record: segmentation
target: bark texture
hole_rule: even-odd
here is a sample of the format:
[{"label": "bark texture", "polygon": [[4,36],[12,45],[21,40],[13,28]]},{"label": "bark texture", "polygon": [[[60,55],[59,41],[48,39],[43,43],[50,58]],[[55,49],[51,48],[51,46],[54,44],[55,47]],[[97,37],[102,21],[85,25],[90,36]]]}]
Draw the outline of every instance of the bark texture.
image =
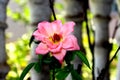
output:
[{"label": "bark texture", "polygon": [[31,15],[30,13],[31,19],[31,23],[36,25],[38,22],[45,21],[46,19],[46,21],[50,20],[51,12],[49,1],[50,0],[31,0],[27,1],[29,2],[30,11]]},{"label": "bark texture", "polygon": [[[49,5],[49,0],[29,0],[30,14],[31,18],[30,21],[31,19],[32,31],[36,28],[38,23],[42,21],[50,21],[51,14],[50,3]],[[49,80],[49,71],[48,66],[44,65],[44,68],[43,68],[41,73],[37,73],[33,68],[31,71],[31,80]],[[38,46],[34,43],[32,43],[31,48],[31,61],[29,62],[34,62],[38,61],[38,57],[35,53],[35,48]]]},{"label": "bark texture", "polygon": [[[116,80],[119,80],[120,78],[120,50],[118,53],[118,58],[117,71]],[[120,21],[119,21],[118,25],[119,23],[119,28],[118,28],[116,36],[117,36],[117,41],[120,47],[120,36],[119,31],[120,33]],[[118,10],[119,20],[120,20],[120,0],[116,0]]]},{"label": "bark texture", "polygon": [[[87,11],[85,11],[87,7],[87,0],[64,0],[65,12],[66,12],[65,17],[66,21],[74,21],[76,24],[74,28],[74,30],[73,34],[77,37],[78,41],[81,51],[85,53],[85,52],[82,41],[82,23],[85,19],[85,15],[86,13],[85,12]],[[77,58],[73,61],[74,65],[74,68],[77,69],[78,73],[81,73],[81,69],[82,65],[81,61],[76,57]],[[69,74],[69,78],[68,76],[66,80],[71,80],[72,78],[70,76]]]},{"label": "bark texture", "polygon": [[118,58],[117,71],[116,80],[119,80],[120,78],[120,50],[118,53]]},{"label": "bark texture", "polygon": [[[117,69],[116,80],[119,80],[120,78],[120,50],[118,53],[118,58]],[[117,42],[120,47],[120,36],[119,31],[120,33],[120,28],[118,28],[116,36],[117,36]]]},{"label": "bark texture", "polygon": [[109,69],[107,69],[106,73],[102,76],[104,76],[104,79],[97,79],[99,75],[103,69],[103,67],[104,69],[106,64],[109,60],[109,54],[111,47],[111,46],[108,41],[109,37],[108,32],[108,24],[110,20],[109,13],[110,15],[111,8],[112,0],[89,0],[90,5],[90,9],[94,17],[93,20],[93,26],[95,26],[95,41],[94,56],[95,65],[94,70],[95,80],[109,80]]},{"label": "bark texture", "polygon": [[9,0],[0,0],[0,80],[5,80],[5,78],[9,70],[9,67],[6,62],[6,56],[5,43],[5,29],[7,28],[6,19],[6,8]]}]

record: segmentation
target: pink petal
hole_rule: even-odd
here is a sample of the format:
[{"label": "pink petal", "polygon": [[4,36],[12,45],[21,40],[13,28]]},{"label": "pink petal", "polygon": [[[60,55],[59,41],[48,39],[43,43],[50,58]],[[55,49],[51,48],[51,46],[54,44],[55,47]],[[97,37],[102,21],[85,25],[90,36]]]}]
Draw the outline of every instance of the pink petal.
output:
[{"label": "pink petal", "polygon": [[36,50],[36,54],[43,54],[43,55],[48,53],[49,51],[47,45],[41,42],[37,47]]},{"label": "pink petal", "polygon": [[40,33],[39,30],[36,30],[33,34],[33,35],[35,38],[36,39],[40,41],[44,41],[44,39],[46,36]]},{"label": "pink petal", "polygon": [[60,52],[60,51],[62,47],[62,43],[58,42],[60,43],[54,43],[48,39],[45,39],[46,44],[51,52]]},{"label": "pink petal", "polygon": [[[54,53],[60,52],[62,48],[62,43],[59,44],[55,46],[57,47],[49,47],[49,50]],[[54,45],[55,45],[55,44],[54,43]]]},{"label": "pink petal", "polygon": [[48,36],[48,32],[46,31],[45,26],[49,26],[49,22],[45,21],[41,22],[38,24],[38,29],[39,33],[44,35]]},{"label": "pink petal", "polygon": [[63,36],[65,36],[73,32],[75,23],[71,21],[72,22],[68,22],[63,25],[61,29],[61,34],[62,32]]},{"label": "pink petal", "polygon": [[57,53],[52,53],[53,56],[62,64],[64,57],[66,53],[66,50],[62,49],[61,52]]},{"label": "pink petal", "polygon": [[45,38],[45,42],[48,47],[51,48],[55,48],[60,44],[56,44],[51,41],[47,38]]},{"label": "pink petal", "polygon": [[54,33],[59,33],[60,31],[61,25],[62,27],[62,22],[59,20],[57,20],[53,22],[52,21],[51,25]]},{"label": "pink petal", "polygon": [[52,28],[51,23],[50,23],[46,21],[42,22],[38,24],[38,29],[40,33],[44,35],[49,36],[53,35],[53,31]]},{"label": "pink petal", "polygon": [[64,39],[62,47],[66,50],[79,50],[80,49],[78,44],[77,39],[74,35],[71,35],[67,36],[65,40]]}]

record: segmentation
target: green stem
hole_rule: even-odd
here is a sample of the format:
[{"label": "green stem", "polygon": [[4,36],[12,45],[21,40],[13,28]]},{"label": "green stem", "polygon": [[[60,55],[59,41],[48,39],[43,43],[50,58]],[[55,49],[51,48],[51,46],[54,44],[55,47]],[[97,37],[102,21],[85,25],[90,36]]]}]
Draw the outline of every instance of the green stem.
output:
[{"label": "green stem", "polygon": [[55,69],[52,69],[50,74],[51,74],[50,78],[52,79],[49,80],[55,80]]},{"label": "green stem", "polygon": [[55,80],[55,69],[53,69],[53,75],[52,73],[53,80]]}]

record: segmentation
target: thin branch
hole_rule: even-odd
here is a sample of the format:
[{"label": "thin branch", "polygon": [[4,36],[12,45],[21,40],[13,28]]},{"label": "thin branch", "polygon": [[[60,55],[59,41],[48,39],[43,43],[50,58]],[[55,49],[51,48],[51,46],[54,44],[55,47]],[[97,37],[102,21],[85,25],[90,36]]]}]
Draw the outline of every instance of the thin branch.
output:
[{"label": "thin branch", "polygon": [[107,71],[110,64],[116,56],[119,50],[120,50],[120,45],[114,55],[108,63],[106,63],[106,65],[104,69],[103,68],[97,79],[98,80],[103,80],[104,78],[104,76],[106,72]]},{"label": "thin branch", "polygon": [[54,20],[57,20],[54,9],[54,0],[49,0],[50,4],[50,8],[51,8],[53,14]]},{"label": "thin branch", "polygon": [[119,28],[119,25],[117,25],[114,30],[112,37],[112,39],[114,39],[118,28]]},{"label": "thin branch", "polygon": [[[110,62],[107,62],[104,69],[103,68],[97,79],[98,80],[103,80],[104,78],[104,76],[109,67],[109,66],[112,62],[114,58],[115,58],[117,54],[120,49],[120,46],[119,46],[113,57],[112,56],[111,60],[108,61]],[[113,32],[112,39],[114,39],[118,28],[119,28],[120,24],[116,25],[116,26]],[[117,23],[118,23],[118,22],[117,21]]]},{"label": "thin branch", "polygon": [[87,8],[85,11],[85,15],[86,27],[88,39],[88,41],[91,53],[92,53],[92,64],[93,62],[92,69],[92,76],[93,80],[95,80],[94,77],[95,79],[94,72],[94,44],[95,43],[91,44],[90,36],[90,33],[88,25],[87,12]]},{"label": "thin branch", "polygon": [[116,56],[119,50],[120,50],[120,45],[114,55],[109,62],[109,65],[111,63]]},{"label": "thin branch", "polygon": [[53,69],[53,75],[52,73],[53,80],[55,80],[55,69]]}]

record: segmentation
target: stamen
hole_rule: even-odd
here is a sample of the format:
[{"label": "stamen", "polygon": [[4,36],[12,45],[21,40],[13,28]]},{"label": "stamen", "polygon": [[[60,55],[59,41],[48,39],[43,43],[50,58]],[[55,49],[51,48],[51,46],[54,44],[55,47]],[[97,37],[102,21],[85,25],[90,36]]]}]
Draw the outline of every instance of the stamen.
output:
[{"label": "stamen", "polygon": [[54,34],[52,38],[52,39],[54,43],[59,42],[61,38],[60,35],[59,35],[55,33]]}]

